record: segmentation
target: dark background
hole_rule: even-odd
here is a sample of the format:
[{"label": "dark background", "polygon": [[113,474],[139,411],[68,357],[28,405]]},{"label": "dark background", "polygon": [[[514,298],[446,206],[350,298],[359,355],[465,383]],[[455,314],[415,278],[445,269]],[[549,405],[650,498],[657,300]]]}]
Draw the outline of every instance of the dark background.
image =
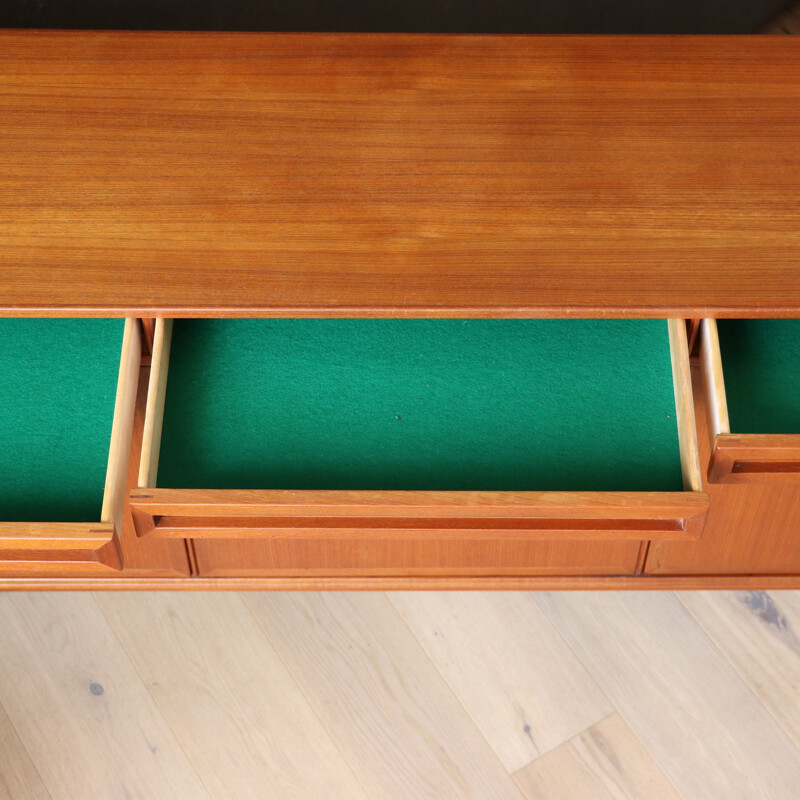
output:
[{"label": "dark background", "polygon": [[298,31],[548,33],[751,33],[782,7],[786,0],[368,0],[173,0],[0,0],[0,27]]}]

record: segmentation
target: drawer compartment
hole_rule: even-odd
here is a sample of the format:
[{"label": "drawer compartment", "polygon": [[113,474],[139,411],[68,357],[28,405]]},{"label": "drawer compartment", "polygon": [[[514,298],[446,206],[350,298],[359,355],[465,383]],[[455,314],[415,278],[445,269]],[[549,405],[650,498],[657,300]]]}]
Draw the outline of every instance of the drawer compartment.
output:
[{"label": "drawer compartment", "polygon": [[755,483],[800,481],[800,320],[724,320],[704,319],[701,325],[701,360],[708,415],[711,454],[707,478],[713,483]]},{"label": "drawer compartment", "polygon": [[538,538],[638,539],[699,537],[709,502],[701,490],[684,321],[654,320],[346,320],[157,320],[138,489],[130,497],[138,535],[195,538]]},{"label": "drawer compartment", "polygon": [[0,451],[0,575],[31,574],[70,575],[114,573],[122,567],[117,533],[125,500],[136,388],[141,358],[141,335],[137,320],[91,319],[13,319],[0,319],[3,352],[0,356],[0,400],[3,446]]}]

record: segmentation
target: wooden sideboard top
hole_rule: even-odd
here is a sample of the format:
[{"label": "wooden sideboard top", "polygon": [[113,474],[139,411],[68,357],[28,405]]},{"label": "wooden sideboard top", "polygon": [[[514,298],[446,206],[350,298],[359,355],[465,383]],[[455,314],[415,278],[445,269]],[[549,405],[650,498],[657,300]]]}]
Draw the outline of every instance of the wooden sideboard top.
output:
[{"label": "wooden sideboard top", "polygon": [[0,31],[0,313],[256,316],[800,316],[800,42],[793,37],[579,37],[353,34],[277,34]]}]

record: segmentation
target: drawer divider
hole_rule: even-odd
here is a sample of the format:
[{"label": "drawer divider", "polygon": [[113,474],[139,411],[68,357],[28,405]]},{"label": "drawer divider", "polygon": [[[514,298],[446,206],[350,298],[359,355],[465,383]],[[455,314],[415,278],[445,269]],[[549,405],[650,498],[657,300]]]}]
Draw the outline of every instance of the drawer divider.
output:
[{"label": "drawer divider", "polygon": [[106,478],[100,520],[104,523],[112,523],[117,533],[121,531],[123,510],[126,499],[133,424],[141,360],[142,336],[138,321],[134,318],[126,318],[124,328],[120,364],[110,442]]},{"label": "drawer divider", "polygon": [[702,491],[702,482],[693,398],[688,340],[685,319],[669,319],[668,325],[670,350],[675,399],[680,456],[684,488],[688,491],[698,492]]},{"label": "drawer divider", "polygon": [[156,483],[162,433],[173,324],[173,319],[158,318],[155,322],[150,375],[143,433],[142,448],[138,480],[138,487],[154,487]]}]

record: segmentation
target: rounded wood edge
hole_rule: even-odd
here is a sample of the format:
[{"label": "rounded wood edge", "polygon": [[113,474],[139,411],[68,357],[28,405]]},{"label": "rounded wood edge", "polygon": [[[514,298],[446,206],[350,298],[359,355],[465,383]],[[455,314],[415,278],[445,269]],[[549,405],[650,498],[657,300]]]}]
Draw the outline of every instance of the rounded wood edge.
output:
[{"label": "rounded wood edge", "polygon": [[706,404],[709,435],[712,445],[717,436],[730,433],[730,425],[717,321],[712,318],[702,319],[700,331],[700,361]]},{"label": "rounded wood edge", "polygon": [[542,306],[466,306],[457,304],[437,306],[369,306],[335,305],[314,306],[214,305],[212,297],[206,305],[178,306],[172,304],[144,305],[134,301],[125,305],[97,304],[75,305],[58,304],[14,305],[0,303],[0,316],[8,317],[69,318],[77,317],[196,318],[412,318],[446,319],[450,318],[537,319],[591,318],[654,319],[708,317],[719,319],[749,318],[754,319],[786,319],[798,317],[798,306],[768,305],[645,305],[637,304],[619,305],[612,303],[605,305],[561,305],[554,303]]},{"label": "rounded wood edge", "polygon": [[120,363],[118,374],[103,498],[100,520],[112,524],[120,531],[123,511],[126,500],[126,488],[131,446],[133,425],[141,359],[142,335],[137,319],[129,317],[125,319],[121,348]]},{"label": "rounded wood edge", "polygon": [[757,589],[800,589],[800,575],[710,575],[626,576],[432,576],[382,577],[378,576],[336,577],[308,576],[294,577],[208,578],[121,577],[112,578],[0,578],[0,591],[65,591],[88,590],[94,591],[123,590],[155,591],[160,590],[241,591],[338,591],[477,590],[481,591],[636,590],[658,591],[704,589],[732,590]]},{"label": "rounded wood edge", "polygon": [[773,483],[796,484],[800,479],[800,434],[719,434],[713,439],[708,469],[708,481],[713,484],[758,484]]},{"label": "rounded wood edge", "polygon": [[154,336],[151,354],[151,363],[147,394],[138,477],[138,486],[147,488],[155,486],[159,459],[171,345],[173,319],[157,318],[154,324]]},{"label": "rounded wood edge", "polygon": [[671,318],[667,320],[677,423],[678,439],[684,488],[689,491],[696,492],[702,491],[702,480],[694,408],[689,349],[685,319]]}]

